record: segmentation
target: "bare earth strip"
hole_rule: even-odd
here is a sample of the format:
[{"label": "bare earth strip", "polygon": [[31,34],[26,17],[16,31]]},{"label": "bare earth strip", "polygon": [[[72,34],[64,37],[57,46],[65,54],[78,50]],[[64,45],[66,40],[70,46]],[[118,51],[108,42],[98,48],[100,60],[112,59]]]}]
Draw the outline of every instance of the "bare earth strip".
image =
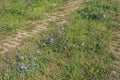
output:
[{"label": "bare earth strip", "polygon": [[[119,29],[120,25],[120,9],[117,14],[116,12],[116,15],[114,19],[114,22],[115,20],[118,27],[118,29],[114,35],[112,41],[110,48],[112,52],[113,53],[117,55],[118,56],[120,56],[120,27]],[[120,4],[118,4],[119,10],[120,8]]]},{"label": "bare earth strip", "polygon": [[[112,42],[110,46],[110,48],[111,52],[117,56],[119,59],[120,57],[120,28],[118,28],[118,30],[113,37]],[[120,59],[113,62],[113,70],[111,72],[110,79],[108,80],[120,80],[120,76],[119,78],[120,74]],[[119,13],[118,11],[116,18],[115,16],[115,21],[117,22],[117,26],[120,27],[120,4],[118,4],[119,9]]]},{"label": "bare earth strip", "polygon": [[[4,44],[3,42],[1,46],[0,44],[0,53],[3,54],[8,52],[9,50],[9,48],[15,48],[20,45],[21,41],[26,38],[32,36],[33,36],[39,32],[42,31],[47,30],[47,27],[46,27],[49,21],[56,21],[58,19],[63,18],[68,14],[71,12],[72,12],[77,9],[80,8],[83,1],[84,0],[76,0],[72,1],[68,3],[63,5],[62,7],[56,8],[56,11],[52,13],[55,15],[52,16],[48,15],[49,18],[45,19],[41,21],[32,22],[30,21],[32,23],[37,26],[36,27],[36,28],[30,32],[25,31],[23,32],[17,32],[16,37],[12,38],[14,37],[10,36],[4,40]],[[61,21],[63,22],[60,22],[60,24],[65,23],[65,21]],[[58,11],[59,8],[63,10],[62,11]]]}]

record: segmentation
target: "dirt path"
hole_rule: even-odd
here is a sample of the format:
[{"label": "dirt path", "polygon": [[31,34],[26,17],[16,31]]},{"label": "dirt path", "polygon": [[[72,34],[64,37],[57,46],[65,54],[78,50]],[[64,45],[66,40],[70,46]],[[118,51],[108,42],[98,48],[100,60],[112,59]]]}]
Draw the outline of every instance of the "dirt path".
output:
[{"label": "dirt path", "polygon": [[118,29],[114,35],[113,35],[111,44],[110,48],[111,52],[117,56],[119,58],[117,60],[113,62],[113,68],[111,72],[111,75],[109,76],[111,76],[109,80],[120,80],[120,76],[119,78],[120,74],[120,4],[118,4],[119,10],[117,14],[116,12],[116,17],[114,18],[114,22],[115,20],[118,27]]},{"label": "dirt path", "polygon": [[[120,56],[120,27],[119,29],[120,25],[120,4],[118,4],[119,10],[116,14],[115,12],[115,16],[113,20],[115,21],[116,26],[118,26],[118,29],[114,35],[113,35],[111,47],[112,52],[117,55]],[[119,2],[118,1],[118,3],[119,3]]]},{"label": "dirt path", "polygon": [[114,36],[111,48],[112,52],[117,55],[120,56],[120,31],[119,31],[115,34],[115,38]]},{"label": "dirt path", "polygon": [[[70,2],[66,4],[65,4],[61,7],[55,9],[55,10],[52,14],[54,15],[50,16],[50,15],[47,16],[48,18],[41,21],[32,22],[30,21],[32,23],[37,26],[35,28],[35,29],[30,32],[25,31],[21,32],[17,32],[17,35],[16,33],[15,37],[10,36],[6,38],[2,44],[1,46],[0,44],[0,54],[3,54],[8,52],[9,50],[9,48],[15,48],[20,45],[21,41],[22,41],[26,38],[32,36],[33,36],[41,31],[46,30],[47,30],[47,27],[45,26],[47,26],[49,21],[56,21],[58,19],[63,18],[63,20],[65,16],[71,12],[79,8],[81,3],[85,0],[75,0]],[[60,22],[60,24],[64,23],[66,21],[62,20],[64,21]],[[58,10],[61,9],[62,9],[62,11]],[[28,21],[27,23],[29,23]]]}]

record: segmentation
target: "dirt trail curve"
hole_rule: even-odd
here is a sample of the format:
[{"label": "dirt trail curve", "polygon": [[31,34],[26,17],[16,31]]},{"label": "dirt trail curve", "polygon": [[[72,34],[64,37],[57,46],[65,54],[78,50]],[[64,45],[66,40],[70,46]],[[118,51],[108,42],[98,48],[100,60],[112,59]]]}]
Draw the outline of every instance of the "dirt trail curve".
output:
[{"label": "dirt trail curve", "polygon": [[49,18],[40,21],[32,22],[35,26],[36,25],[35,29],[30,32],[25,31],[21,32],[17,32],[16,37],[13,38],[12,36],[7,37],[4,41],[4,44],[3,42],[1,46],[0,44],[0,54],[7,53],[8,52],[10,48],[15,48],[20,45],[21,41],[27,37],[33,36],[34,35],[41,31],[46,30],[47,30],[46,26],[47,26],[49,21],[54,21],[60,18],[63,18],[64,20],[65,15],[66,15],[75,10],[79,8],[80,7],[82,2],[86,0],[75,0],[70,2],[66,4],[65,4],[61,7],[57,8],[57,9],[61,8],[59,9],[63,9],[63,11],[52,12],[54,13],[51,13],[55,15],[52,16],[48,15],[47,17]]}]

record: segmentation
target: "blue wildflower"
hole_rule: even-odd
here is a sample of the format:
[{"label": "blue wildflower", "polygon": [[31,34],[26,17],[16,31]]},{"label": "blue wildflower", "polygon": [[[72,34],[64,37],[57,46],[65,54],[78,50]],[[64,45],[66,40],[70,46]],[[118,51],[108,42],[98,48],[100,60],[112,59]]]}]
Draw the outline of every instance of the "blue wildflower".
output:
[{"label": "blue wildflower", "polygon": [[99,15],[96,17],[99,19],[101,19],[101,16]]},{"label": "blue wildflower", "polygon": [[22,71],[28,68],[23,65],[25,64],[21,64],[19,67],[20,70]]},{"label": "blue wildflower", "polygon": [[50,43],[52,44],[56,43],[54,41],[54,39],[50,39]]}]

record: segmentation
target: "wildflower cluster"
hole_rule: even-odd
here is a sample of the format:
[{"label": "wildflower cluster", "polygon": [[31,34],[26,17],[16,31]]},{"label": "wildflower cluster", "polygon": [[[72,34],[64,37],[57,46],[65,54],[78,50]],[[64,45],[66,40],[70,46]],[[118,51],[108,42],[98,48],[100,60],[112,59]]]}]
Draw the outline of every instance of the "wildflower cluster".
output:
[{"label": "wildflower cluster", "polygon": [[22,72],[29,73],[39,68],[38,67],[37,65],[39,65],[37,62],[40,57],[42,54],[42,52],[38,50],[35,54],[31,54],[27,55],[29,54],[26,55],[26,54],[22,56],[18,56],[16,57],[16,61],[14,65],[14,67],[15,65],[18,72]]},{"label": "wildflower cluster", "polygon": [[[50,37],[46,37],[42,40],[39,42],[37,43],[39,44],[41,48],[48,47],[54,51],[57,52],[63,52],[70,49],[72,48],[70,47],[74,48],[75,47],[75,43],[74,45],[73,42],[70,40],[72,39],[70,39],[66,36],[67,34],[67,29],[70,28],[70,25],[66,24],[68,25],[62,25],[59,30],[57,30],[59,32],[56,32],[56,30],[54,31],[52,32],[56,35],[50,35]],[[68,44],[71,44],[72,42],[72,45],[71,46]]]}]

